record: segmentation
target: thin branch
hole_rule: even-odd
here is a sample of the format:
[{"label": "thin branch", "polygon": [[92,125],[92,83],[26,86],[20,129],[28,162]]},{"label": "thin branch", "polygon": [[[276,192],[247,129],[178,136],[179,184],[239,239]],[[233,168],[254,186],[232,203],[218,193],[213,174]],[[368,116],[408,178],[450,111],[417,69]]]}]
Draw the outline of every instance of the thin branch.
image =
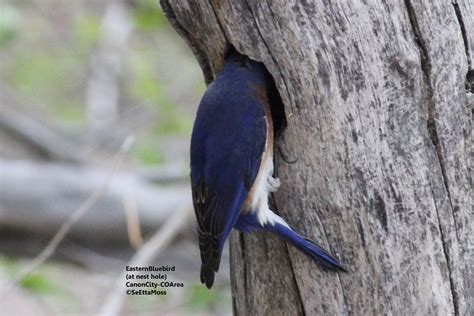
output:
[{"label": "thin branch", "polygon": [[134,249],[138,249],[142,245],[143,241],[141,230],[140,223],[139,211],[137,206],[135,194],[133,192],[129,192],[123,197],[122,201],[124,208],[126,219],[127,230],[129,241],[131,245]]},{"label": "thin branch", "polygon": [[148,181],[156,183],[183,183],[188,181],[189,177],[189,171],[182,162],[171,162],[166,164],[157,166],[150,168],[146,168],[138,170],[138,174],[142,177]]},{"label": "thin branch", "polygon": [[[169,245],[174,238],[185,226],[188,222],[190,218],[192,208],[191,204],[178,211],[167,220],[162,226],[136,253],[127,265],[132,266],[143,266],[147,265],[155,259],[160,253],[164,249]],[[101,316],[111,316],[118,315],[126,298],[123,286],[126,278],[126,273],[124,270],[116,280],[112,289],[107,296],[103,305],[102,305],[98,314]]]},{"label": "thin branch", "polygon": [[17,285],[27,276],[47,260],[52,255],[63,240],[74,224],[90,210],[103,194],[106,189],[124,160],[125,154],[133,144],[134,138],[133,136],[128,136],[123,143],[119,151],[113,159],[111,170],[105,178],[101,186],[89,196],[89,198],[75,211],[71,215],[65,223],[60,228],[47,245],[19,274],[10,284],[6,286],[3,292],[2,299],[6,298],[8,294],[13,293]]},{"label": "thin branch", "polygon": [[[22,113],[13,106],[9,106],[3,95],[0,100],[2,110],[0,112],[0,129],[1,129],[21,140],[36,150],[44,156],[53,159],[61,160],[74,163],[80,163],[84,161],[84,156],[78,148],[80,145],[74,138],[65,136],[62,131],[47,124],[43,121],[26,113]],[[5,92],[5,87],[2,87],[1,94]]]},{"label": "thin branch", "polygon": [[67,260],[71,262],[85,267],[90,270],[99,272],[104,273],[104,272],[108,273],[111,267],[121,267],[125,261],[117,258],[100,253],[92,249],[83,246],[77,243],[69,243],[67,247],[62,248],[58,250],[58,254],[63,257]]},{"label": "thin branch", "polygon": [[93,134],[100,134],[118,119],[120,103],[120,76],[123,70],[123,65],[122,56],[127,47],[126,44],[133,28],[133,24],[130,17],[125,2],[120,0],[108,2],[101,26],[101,40],[98,46],[98,51],[91,57],[91,75],[89,79],[87,91],[87,110],[89,127],[93,132]]},{"label": "thin branch", "polygon": [[[12,231],[16,236],[31,239],[31,234],[37,234],[36,240],[44,239],[48,242],[75,209],[96,191],[110,170],[111,159],[104,159],[101,167],[88,165],[80,166],[55,162],[45,163],[22,160],[4,160],[0,158],[0,236],[5,236],[7,231]],[[154,185],[132,171],[119,170],[115,175],[112,183],[103,194],[94,209],[100,208],[100,212],[91,211],[75,224],[68,236],[89,244],[99,240],[103,243],[116,242],[123,244],[128,242],[126,231],[126,217],[123,211],[123,198],[133,193],[140,216],[142,234],[152,235],[170,214],[182,206],[189,197],[189,189],[185,183],[161,185]],[[8,246],[0,237],[0,244]],[[44,247],[36,248],[36,252]]]}]

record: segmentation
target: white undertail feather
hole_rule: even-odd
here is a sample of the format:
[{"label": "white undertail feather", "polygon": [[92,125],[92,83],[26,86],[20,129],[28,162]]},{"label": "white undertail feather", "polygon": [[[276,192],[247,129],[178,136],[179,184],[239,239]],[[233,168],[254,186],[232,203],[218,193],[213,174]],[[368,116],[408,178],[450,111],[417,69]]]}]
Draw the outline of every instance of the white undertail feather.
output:
[{"label": "white undertail feather", "polygon": [[273,177],[273,158],[271,153],[266,152],[260,168],[259,173],[252,189],[253,193],[249,209],[251,212],[255,212],[258,220],[261,225],[267,225],[269,224],[274,225],[277,223],[289,227],[287,223],[270,209],[268,205],[268,197],[271,192],[275,192],[280,185],[279,179]]}]

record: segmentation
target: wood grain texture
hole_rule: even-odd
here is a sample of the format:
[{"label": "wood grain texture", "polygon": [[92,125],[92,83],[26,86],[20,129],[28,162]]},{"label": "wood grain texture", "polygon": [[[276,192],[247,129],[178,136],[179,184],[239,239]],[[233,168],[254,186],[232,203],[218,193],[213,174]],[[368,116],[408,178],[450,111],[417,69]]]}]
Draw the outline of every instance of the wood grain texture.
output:
[{"label": "wood grain texture", "polygon": [[[473,313],[474,297],[473,273],[474,255],[471,167],[470,163],[472,94],[466,92],[465,86],[467,73],[472,67],[474,2],[470,0],[463,2],[416,0],[344,2],[284,0],[195,1],[183,5],[180,1],[162,0],[164,8],[172,3],[173,13],[167,16],[190,34],[186,40],[201,48],[196,59],[205,59],[215,67],[203,68],[208,78],[216,76],[226,47],[233,45],[238,51],[264,63],[274,78],[285,108],[288,126],[276,142],[281,151],[276,153],[276,171],[283,185],[274,196],[276,209],[293,227],[322,244],[345,263],[351,273],[340,275],[323,271],[302,253],[275,237],[263,234],[245,235],[234,233],[230,241],[234,308],[236,315],[299,315],[303,314],[352,315],[468,315]],[[190,12],[206,12],[210,17],[197,24]],[[297,160],[289,164],[282,158],[282,154]],[[197,33],[204,37],[196,43]],[[173,16],[183,17],[177,23]]]}]

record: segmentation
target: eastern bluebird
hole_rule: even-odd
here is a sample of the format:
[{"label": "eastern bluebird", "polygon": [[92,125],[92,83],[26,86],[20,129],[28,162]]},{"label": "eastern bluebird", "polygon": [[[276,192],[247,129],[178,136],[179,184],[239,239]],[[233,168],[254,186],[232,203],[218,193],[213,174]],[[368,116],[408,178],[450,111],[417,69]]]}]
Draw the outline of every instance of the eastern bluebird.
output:
[{"label": "eastern bluebird", "polygon": [[273,122],[268,97],[269,76],[263,64],[251,60],[233,50],[227,58],[223,70],[214,82],[210,84],[201,101],[193,128],[191,144],[191,174],[193,202],[198,225],[199,243],[202,264],[201,269],[201,280],[209,289],[213,285],[215,273],[218,271],[223,247],[233,227],[246,233],[262,230],[274,233],[282,237],[327,268],[337,271],[346,271],[340,263],[315,243],[293,231],[285,221],[268,207],[268,194],[276,191],[280,184],[279,180],[273,177]]}]

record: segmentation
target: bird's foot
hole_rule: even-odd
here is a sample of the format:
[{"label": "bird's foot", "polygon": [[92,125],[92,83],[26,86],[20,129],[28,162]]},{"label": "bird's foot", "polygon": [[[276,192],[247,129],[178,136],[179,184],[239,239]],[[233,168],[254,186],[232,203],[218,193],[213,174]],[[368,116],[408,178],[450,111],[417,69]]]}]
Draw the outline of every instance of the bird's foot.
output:
[{"label": "bird's foot", "polygon": [[275,178],[271,176],[267,178],[268,188],[269,186],[269,191],[273,192],[277,191],[277,190],[280,186],[280,180],[277,178]]}]

